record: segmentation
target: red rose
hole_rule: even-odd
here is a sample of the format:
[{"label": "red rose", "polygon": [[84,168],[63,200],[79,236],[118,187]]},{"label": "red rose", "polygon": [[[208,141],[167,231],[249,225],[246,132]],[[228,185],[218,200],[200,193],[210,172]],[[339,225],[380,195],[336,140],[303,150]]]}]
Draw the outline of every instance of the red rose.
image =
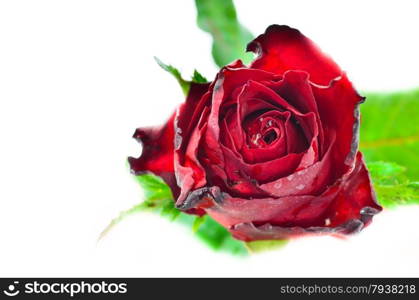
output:
[{"label": "red rose", "polygon": [[139,159],[129,158],[133,173],[151,172],[162,177],[172,189],[177,208],[190,213],[202,214],[207,213],[231,232],[235,238],[247,241],[265,239],[280,239],[303,234],[344,234],[356,232],[366,226],[381,208],[376,202],[369,175],[358,148],[359,104],[364,101],[338,66],[297,30],[284,26],[273,25],[248,45],[247,49],[259,55],[249,67],[237,61],[221,69],[213,82],[208,84],[192,83],[186,101],[162,128],[138,129],[133,137],[143,143],[143,153]]}]

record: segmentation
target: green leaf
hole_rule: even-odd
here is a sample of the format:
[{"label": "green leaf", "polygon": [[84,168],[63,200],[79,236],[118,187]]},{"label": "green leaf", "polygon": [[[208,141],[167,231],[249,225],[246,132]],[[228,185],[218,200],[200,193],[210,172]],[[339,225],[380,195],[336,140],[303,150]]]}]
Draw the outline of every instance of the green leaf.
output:
[{"label": "green leaf", "polygon": [[243,242],[234,239],[228,231],[227,229],[226,229],[210,217],[207,215],[200,217],[203,219],[201,224],[196,232],[197,236],[208,245],[215,250],[229,252],[233,254],[242,255],[246,255],[247,251],[245,246]]},{"label": "green leaf", "polygon": [[173,221],[176,220],[180,213],[180,211],[174,207],[174,202],[171,198],[169,201],[165,201],[164,204],[161,205],[161,215],[167,217],[171,220]]},{"label": "green leaf", "polygon": [[191,82],[198,83],[207,83],[208,81],[207,79],[196,70],[194,70],[194,73],[190,82],[184,79],[181,75],[180,71],[176,68],[170,65],[167,65],[161,61],[161,60],[156,57],[153,57],[161,68],[173,75],[178,82],[185,96],[187,96],[190,88]]},{"label": "green leaf", "polygon": [[181,87],[182,91],[183,91],[184,95],[187,95],[189,91],[190,86],[190,82],[183,79],[179,70],[174,67],[170,65],[167,65],[160,60],[159,58],[155,57],[154,58],[160,67],[174,76],[178,82]]},{"label": "green leaf", "polygon": [[407,169],[405,174],[410,181],[419,181],[419,93],[419,89],[416,90],[392,93],[366,93],[367,98],[365,103],[361,105],[360,149],[363,152],[367,162],[385,161],[395,163]]},{"label": "green leaf", "polygon": [[375,184],[384,185],[394,185],[399,184],[406,183],[408,180],[405,174],[406,168],[395,163],[391,162],[385,162],[379,161],[381,162],[369,162],[367,163],[371,178],[372,178]]},{"label": "green leaf", "polygon": [[167,184],[159,177],[152,174],[145,174],[136,176],[135,177],[142,188],[144,193],[145,201],[151,202],[160,200],[165,199],[173,199],[171,191]]},{"label": "green leaf", "polygon": [[262,241],[257,241],[247,242],[246,244],[246,248],[252,253],[257,253],[274,250],[277,250],[285,246],[288,242],[288,240],[260,240]]},{"label": "green leaf", "polygon": [[200,217],[196,217],[198,218],[195,218],[192,228],[194,232],[197,232],[201,225],[204,223],[205,219],[206,218]]},{"label": "green leaf", "polygon": [[207,83],[208,81],[207,79],[196,70],[194,70],[194,73],[192,78],[192,82],[201,83]]},{"label": "green leaf", "polygon": [[367,162],[367,164],[378,200],[381,205],[387,208],[392,208],[399,205],[412,204],[419,204],[419,182],[411,182],[405,174],[406,168],[395,163],[391,162],[384,162]]},{"label": "green leaf", "polygon": [[245,52],[246,46],[253,38],[251,33],[239,23],[234,5],[232,0],[195,0],[197,11],[197,22],[199,27],[204,31],[210,33],[213,39],[212,53],[215,63],[220,67],[227,65],[237,59],[241,59],[245,63],[249,63],[252,59],[253,55]]},{"label": "green leaf", "polygon": [[419,191],[418,187],[419,177],[419,125],[419,89],[415,90],[389,93],[367,93],[367,98],[365,103],[361,105],[361,126],[360,131],[361,137],[360,148],[364,155],[372,179],[379,203],[383,206],[389,208],[404,204],[419,204]]},{"label": "green leaf", "polygon": [[419,182],[410,182],[406,183],[397,185],[375,185],[375,190],[377,194],[379,202],[381,205],[387,208],[392,208],[400,205],[413,204],[419,204]]}]

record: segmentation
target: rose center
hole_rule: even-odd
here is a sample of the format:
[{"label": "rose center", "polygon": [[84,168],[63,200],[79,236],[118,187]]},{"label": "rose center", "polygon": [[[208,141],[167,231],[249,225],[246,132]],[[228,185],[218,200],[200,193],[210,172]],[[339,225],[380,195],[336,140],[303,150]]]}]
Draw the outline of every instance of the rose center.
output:
[{"label": "rose center", "polygon": [[283,129],[282,120],[269,116],[261,117],[259,114],[259,116],[248,118],[244,124],[244,128],[247,134],[248,141],[248,145],[252,148],[263,148],[274,144],[277,140],[281,138]]},{"label": "rose center", "polygon": [[269,145],[270,144],[275,141],[278,137],[278,136],[275,130],[269,130],[263,137],[264,142]]}]

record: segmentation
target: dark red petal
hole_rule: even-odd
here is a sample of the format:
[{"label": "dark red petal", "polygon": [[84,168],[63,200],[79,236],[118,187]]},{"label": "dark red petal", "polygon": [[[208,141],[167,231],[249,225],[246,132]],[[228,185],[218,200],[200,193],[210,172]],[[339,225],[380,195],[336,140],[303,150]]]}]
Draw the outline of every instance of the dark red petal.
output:
[{"label": "dark red petal", "polygon": [[205,131],[206,124],[206,120],[208,116],[210,99],[209,88],[209,84],[202,84],[192,83],[186,101],[178,109],[175,121],[175,129],[174,168],[178,185],[181,189],[181,194],[177,197],[177,201],[182,201],[186,194],[192,189],[201,187],[206,184],[205,172],[198,159],[198,147],[201,139]]},{"label": "dark red petal", "polygon": [[199,144],[202,145],[200,152],[200,160],[206,168],[211,168],[211,166],[215,166],[221,170],[225,169],[224,168],[224,159],[223,154],[221,149],[220,138],[219,113],[220,107],[224,97],[224,90],[223,86],[224,78],[220,73],[214,85],[213,92],[211,100],[211,110],[209,113],[206,130],[203,139],[203,143]]},{"label": "dark red petal", "polygon": [[330,158],[332,153],[332,147],[329,147],[329,149],[321,160],[288,176],[260,185],[260,188],[275,197],[293,196],[300,195],[317,195],[321,193],[332,183],[334,178],[331,170],[332,166],[332,162]]},{"label": "dark red petal", "polygon": [[[273,110],[261,114],[251,118],[247,118],[242,126],[247,128],[246,132],[247,138],[241,153],[245,161],[251,163],[255,163],[268,161],[279,158],[287,154],[287,142],[290,141],[292,145],[296,141],[297,133],[288,129],[287,131],[284,124],[289,123],[291,114],[290,112],[282,112],[277,110]],[[269,132],[275,132],[276,138],[269,144],[264,143],[264,139]]]},{"label": "dark red petal", "polygon": [[176,122],[175,126],[178,128],[178,132],[182,133],[182,140],[177,142],[178,143],[177,148],[182,148],[186,147],[189,137],[196,126],[201,117],[203,111],[205,107],[210,105],[210,101],[209,84],[205,84],[191,83],[188,95],[185,101],[179,108],[177,113]]},{"label": "dark red petal", "polygon": [[[220,113],[224,107],[221,106],[229,106],[235,103],[227,105],[227,98],[230,97],[231,93],[239,87],[247,82],[250,78],[254,78],[262,80],[268,80],[272,78],[272,74],[258,70],[250,70],[246,68],[235,68],[230,65],[222,69],[218,74],[215,82],[211,85],[210,89],[212,89],[211,106],[211,110],[209,115],[205,134],[200,152],[199,158],[201,162],[207,170],[207,179],[214,184],[216,182],[221,185],[228,180],[225,171],[225,161],[220,141],[223,139],[220,136]],[[184,199],[178,200],[180,206]],[[235,138],[233,132],[231,137]]]},{"label": "dark red petal", "polygon": [[220,120],[220,127],[222,134],[220,134],[220,140],[222,144],[234,152],[236,156],[240,157],[241,155],[239,153],[235,143],[235,140],[232,135],[231,131],[232,127],[231,125],[227,125],[227,118]]},{"label": "dark red petal", "polygon": [[328,217],[330,220],[330,226],[337,226],[351,219],[361,219],[365,225],[369,224],[374,213],[382,210],[381,206],[377,203],[368,171],[363,160],[361,152],[357,152],[355,165],[353,171],[342,180],[341,185],[342,189],[327,212]]},{"label": "dark red petal", "polygon": [[239,113],[238,112],[239,108],[239,104],[229,108],[224,116],[220,118],[221,123],[225,124],[221,133],[221,140],[226,139],[223,135],[228,135],[231,140],[233,144],[232,146],[236,151],[240,152],[245,142],[245,133],[243,132],[242,121]]},{"label": "dark red petal", "polygon": [[[243,85],[249,80],[258,81],[274,80],[279,78],[274,74],[263,70],[255,69],[251,69],[244,66],[237,68],[228,65],[220,70],[217,79],[223,78],[222,84],[226,96],[232,95],[234,90],[238,87],[240,88]],[[229,104],[229,100],[235,100],[233,99],[223,99],[226,100],[223,104]],[[214,88],[215,90],[215,83]]]},{"label": "dark red petal", "polygon": [[[315,118],[312,118],[314,124],[307,124],[302,117],[306,115],[312,115],[312,117],[316,117],[314,112],[310,112],[306,114],[300,112],[293,106],[278,94],[276,92],[260,83],[253,81],[248,81],[246,84],[242,94],[240,95],[245,99],[255,99],[259,102],[266,107],[276,107],[282,110],[290,111],[301,124],[300,124],[306,135],[309,141],[315,135],[317,135],[318,129],[318,125]],[[250,103],[250,100],[246,101]],[[254,103],[252,106],[256,106]]]},{"label": "dark red petal", "polygon": [[[362,160],[362,155],[358,153],[355,168],[344,176],[334,185],[318,196],[303,195],[299,196],[288,196],[277,198],[250,199],[233,197],[226,193],[222,193],[218,187],[206,188],[206,199],[212,199],[212,204],[205,208],[206,212],[221,224],[230,230],[236,238],[244,240],[273,239],[286,238],[297,235],[308,234],[345,234],[358,231],[368,224],[373,216],[381,210],[375,199],[368,173]],[[191,203],[199,207],[200,196],[195,195],[190,197]]]},{"label": "dark red petal", "polygon": [[[215,148],[208,152],[213,159],[217,159],[221,158],[221,151],[217,145],[217,141],[221,140],[220,135],[219,120],[223,119],[232,106],[237,105],[237,99],[242,90],[244,85],[250,80],[262,81],[273,80],[277,77],[273,74],[262,70],[250,69],[243,65],[240,60],[221,69],[216,78],[210,87],[210,91],[212,91],[211,106],[211,112],[209,117],[206,138],[206,143],[215,146]],[[238,144],[237,148],[241,148],[240,134],[241,126],[236,126],[235,128],[239,130],[238,132],[231,132],[231,136]],[[213,164],[215,162],[210,158]],[[214,155],[210,154],[214,151]],[[230,129],[233,131],[234,127]]]},{"label": "dark red petal", "polygon": [[314,112],[318,116],[318,110],[317,106],[316,101],[312,92],[311,87],[309,80],[309,73],[302,71],[289,71],[285,72],[281,81],[267,82],[267,86],[275,91],[283,98],[301,113],[305,113]]},{"label": "dark red petal", "polygon": [[129,157],[128,161],[130,165],[131,172],[137,175],[150,172],[163,178],[166,183],[171,187],[173,195],[177,197],[179,191],[174,174],[174,166],[173,162],[174,152],[174,115],[173,115],[166,124],[160,127],[142,128],[138,128],[135,132],[133,136],[137,141],[141,143],[143,147],[141,156],[139,158]]},{"label": "dark red petal", "polygon": [[287,119],[285,123],[285,135],[287,147],[287,153],[300,153],[307,149],[307,141],[303,134],[303,133],[299,126],[297,127],[294,120],[288,119]]},{"label": "dark red petal", "polygon": [[[190,190],[200,188],[206,184],[206,174],[204,169],[198,159],[198,151],[201,140],[206,129],[206,119],[208,116],[209,107],[205,107],[197,126],[193,131],[188,142],[185,153],[179,149],[175,149],[174,166],[177,182],[181,189],[181,193],[177,200],[181,203]],[[182,133],[177,133],[180,137]]]},{"label": "dark red petal", "polygon": [[340,176],[353,166],[358,146],[359,104],[364,100],[355,90],[345,74],[342,77],[331,82],[330,86],[322,86],[312,85],[313,92],[316,99],[323,128],[325,138],[329,137],[331,129],[336,132],[336,138],[335,147],[332,159],[336,170],[337,176]]},{"label": "dark red petal", "polygon": [[247,50],[258,54],[258,58],[251,64],[251,68],[261,69],[281,75],[290,70],[303,70],[310,74],[310,80],[318,84],[327,85],[332,80],[341,74],[340,68],[309,39],[303,35],[297,30],[287,26],[271,25],[266,29],[265,33],[259,36],[247,45]]},{"label": "dark red petal", "polygon": [[259,82],[252,80],[248,80],[244,86],[243,91],[240,96],[241,102],[240,104],[245,105],[241,110],[243,115],[250,112],[266,108],[269,109],[279,109],[289,111],[296,115],[303,115],[299,111],[279,95],[273,90]]},{"label": "dark red petal", "polygon": [[266,224],[260,226],[256,226],[252,223],[243,223],[235,225],[229,229],[232,235],[237,239],[245,241],[266,240],[277,240],[288,239],[292,237],[315,235],[334,235],[339,236],[357,233],[364,227],[364,223],[357,219],[353,219],[337,227],[318,227],[314,226],[305,228],[301,227],[283,227]]},{"label": "dark red petal", "polygon": [[[303,207],[289,224],[284,223],[271,225],[272,221],[267,221],[262,225],[258,225],[254,220],[250,221],[238,222],[245,219],[242,212],[238,217],[233,214],[238,210],[233,208],[239,204],[235,203],[226,214],[219,204],[216,208],[208,209],[208,213],[227,227],[230,228],[230,232],[237,238],[245,241],[269,239],[285,239],[291,237],[302,235],[337,234],[347,234],[357,232],[370,223],[373,216],[383,209],[377,204],[369,176],[368,172],[362,159],[362,155],[358,151],[355,168],[350,173],[346,174],[338,184],[333,186],[320,196],[315,198],[323,203],[324,199],[325,195],[333,196],[333,200],[324,201],[324,203],[330,203],[326,210],[322,209],[324,213],[319,215],[316,220],[305,224],[297,224],[303,220],[313,215],[317,207]],[[283,215],[290,217],[294,214],[290,212]],[[278,221],[278,215],[270,219]],[[260,208],[265,208],[261,204]],[[303,198],[308,196],[300,196]],[[299,222],[295,222],[300,218]]]},{"label": "dark red petal", "polygon": [[266,85],[275,91],[284,99],[288,102],[300,112],[305,114],[311,112],[315,114],[316,118],[317,127],[319,131],[319,150],[322,156],[327,150],[324,144],[323,129],[315,97],[314,97],[311,85],[309,81],[309,74],[302,71],[287,71],[284,75],[283,80],[275,82],[267,82]]},{"label": "dark red petal", "polygon": [[[318,159],[318,142],[319,126],[317,118],[314,112],[310,112],[304,115],[300,112],[284,99],[274,91],[260,83],[249,80],[243,88],[240,99],[248,99],[247,101],[241,100],[245,103],[247,103],[247,108],[253,110],[265,107],[268,108],[284,110],[291,112],[296,120],[298,121],[306,136],[307,141],[313,144],[311,155],[315,155],[312,157],[316,162]],[[307,159],[307,166],[311,162]]]},{"label": "dark red petal", "polygon": [[221,224],[227,228],[231,228],[238,224],[252,222],[258,224],[271,223],[277,225],[294,226],[298,225],[304,227],[316,222],[330,205],[338,192],[338,188],[330,189],[320,196],[312,196],[308,195],[298,196],[291,196],[276,198],[247,199],[234,197],[224,193],[221,201],[215,202],[213,207],[207,209],[206,212]]},{"label": "dark red petal", "polygon": [[[223,153],[225,160],[225,166],[227,178],[238,182],[247,181],[251,182],[255,185],[279,178],[291,174],[297,167],[300,164],[303,153],[296,154],[294,153],[266,162],[253,164],[248,164],[238,157],[229,149],[223,146],[222,147]],[[255,197],[258,195],[250,195],[250,197]],[[233,184],[231,188],[235,188]]]}]

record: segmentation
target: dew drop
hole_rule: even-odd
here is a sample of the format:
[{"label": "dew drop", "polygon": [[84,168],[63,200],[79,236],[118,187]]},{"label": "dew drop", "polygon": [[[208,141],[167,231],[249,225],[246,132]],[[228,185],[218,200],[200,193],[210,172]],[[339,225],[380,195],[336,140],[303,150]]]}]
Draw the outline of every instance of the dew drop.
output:
[{"label": "dew drop", "polygon": [[274,184],[274,188],[279,189],[281,188],[282,184],[281,182],[278,182]]},{"label": "dew drop", "polygon": [[175,135],[174,144],[174,149],[177,150],[181,147],[182,141],[182,136],[180,134],[176,133]]},{"label": "dew drop", "polygon": [[329,226],[331,223],[330,218],[326,218],[325,221],[325,226]]},{"label": "dew drop", "polygon": [[303,190],[305,186],[302,184],[300,184],[296,186],[296,189],[299,190]]},{"label": "dew drop", "polygon": [[259,141],[261,137],[261,134],[259,133],[255,135],[253,135],[251,140],[253,144],[258,145],[259,145]]}]

